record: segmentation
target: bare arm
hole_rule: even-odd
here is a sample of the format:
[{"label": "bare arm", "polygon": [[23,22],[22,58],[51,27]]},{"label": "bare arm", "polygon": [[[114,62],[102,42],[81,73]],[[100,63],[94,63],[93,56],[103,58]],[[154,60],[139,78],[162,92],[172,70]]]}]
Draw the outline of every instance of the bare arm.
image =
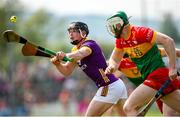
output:
[{"label": "bare arm", "polygon": [[109,64],[105,71],[106,74],[112,73],[116,71],[118,69],[119,63],[123,56],[123,50],[117,49],[115,48],[113,51],[109,60]]},{"label": "bare arm", "polygon": [[[164,48],[159,48],[160,52],[161,52],[161,56],[164,57],[168,56],[167,55],[166,52]],[[176,57],[180,57],[180,49],[176,48],[175,47],[176,53]]]},{"label": "bare arm", "polygon": [[77,63],[75,62],[77,61],[69,62],[65,62],[65,63],[59,60],[57,56],[56,56],[52,58],[51,61],[55,66],[59,72],[65,76],[69,76],[73,71],[75,68]]},{"label": "bare arm", "polygon": [[92,52],[91,48],[90,48],[86,46],[83,47],[76,51],[71,53],[66,54],[67,57],[71,58],[76,61],[79,60],[80,60],[90,55]]},{"label": "bare arm", "polygon": [[180,57],[180,49],[177,49],[176,47],[176,56],[179,57]]},{"label": "bare arm", "polygon": [[[77,64],[77,61],[83,59],[83,58],[88,56],[90,55],[92,51],[91,49],[86,47],[82,47],[82,48],[74,52],[65,54],[64,52],[59,52],[58,51],[57,56],[53,57],[51,60],[51,62],[55,65],[59,72],[60,72],[65,76],[67,76],[71,74],[75,68]],[[71,58],[75,61],[71,62],[67,62],[65,63],[61,61],[59,61],[59,59],[63,59],[64,56],[66,56]]]},{"label": "bare arm", "polygon": [[163,48],[164,46],[166,52],[169,59],[169,75],[170,77],[174,77],[177,73],[176,64],[176,58],[175,45],[173,39],[166,35],[158,32],[157,33],[155,41],[156,39],[156,43],[163,45]]}]

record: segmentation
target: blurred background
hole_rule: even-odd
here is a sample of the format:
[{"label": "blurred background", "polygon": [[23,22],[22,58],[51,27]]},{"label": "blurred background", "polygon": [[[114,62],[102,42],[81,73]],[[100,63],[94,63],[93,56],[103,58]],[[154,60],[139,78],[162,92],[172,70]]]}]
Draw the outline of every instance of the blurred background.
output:
[{"label": "blurred background", "polygon": [[[114,46],[114,42],[113,37],[109,35],[106,29],[105,22],[110,15],[119,10],[123,10],[131,17],[130,22],[135,25],[141,25],[150,27],[155,30],[162,32],[170,36],[174,39],[177,48],[180,48],[180,12],[180,0],[109,0],[74,0],[76,1],[68,0],[0,0],[0,35],[5,30],[10,29],[25,37],[32,42],[50,49],[56,51],[62,50],[66,52],[70,51],[72,47],[67,36],[67,27],[70,22],[75,21],[82,21],[88,24],[90,31],[89,37],[96,40],[102,48],[107,59],[108,59]],[[22,44],[7,43],[2,39],[0,39],[0,116],[39,116],[43,115],[52,116],[56,116],[60,115],[65,116],[69,116],[74,115],[79,116],[84,114],[90,101],[96,92],[97,88],[95,86],[80,69],[77,68],[72,75],[67,78],[60,74],[50,62],[48,58],[36,57],[24,57],[21,53]],[[148,115],[161,115],[154,104]],[[17,15],[17,22],[13,23],[9,22],[9,18],[13,15]],[[129,89],[130,93],[132,85],[124,77],[124,81]],[[180,59],[177,59],[178,69],[180,69]],[[167,64],[167,58],[163,59]]]}]

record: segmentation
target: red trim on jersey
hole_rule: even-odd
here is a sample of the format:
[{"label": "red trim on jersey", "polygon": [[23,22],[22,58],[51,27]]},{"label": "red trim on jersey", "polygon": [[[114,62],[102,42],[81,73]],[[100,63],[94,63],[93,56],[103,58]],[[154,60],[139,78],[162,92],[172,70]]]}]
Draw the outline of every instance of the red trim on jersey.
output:
[{"label": "red trim on jersey", "polygon": [[122,69],[127,68],[128,69],[129,68],[136,67],[136,64],[132,62],[129,58],[122,58],[119,66],[119,70],[120,69],[124,68]]},{"label": "red trim on jersey", "polygon": [[130,39],[124,40],[126,39],[120,38],[116,39],[116,48],[122,49],[122,48],[126,47],[130,47],[145,43],[147,42],[148,43],[153,43],[154,41],[154,36],[155,32],[149,28],[142,27],[138,27],[132,26],[131,29],[131,34],[129,38]]}]

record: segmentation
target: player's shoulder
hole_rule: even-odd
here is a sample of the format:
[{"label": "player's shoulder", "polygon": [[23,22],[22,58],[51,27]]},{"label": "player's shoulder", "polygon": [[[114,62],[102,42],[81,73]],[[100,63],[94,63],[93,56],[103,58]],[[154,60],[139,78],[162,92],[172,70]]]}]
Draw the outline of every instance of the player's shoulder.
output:
[{"label": "player's shoulder", "polygon": [[93,52],[97,53],[102,52],[101,47],[96,41],[91,39],[92,40],[87,40],[83,43],[81,47],[87,47],[93,51]]},{"label": "player's shoulder", "polygon": [[143,26],[131,26],[131,30],[134,31],[139,32],[143,32],[149,30],[153,30],[151,28]]},{"label": "player's shoulder", "polygon": [[[82,44],[80,47],[81,48],[85,46],[87,46],[92,45],[96,43],[95,41],[90,39],[86,39]],[[78,50],[77,46],[73,46],[71,50],[71,52],[77,51]]]},{"label": "player's shoulder", "polygon": [[151,38],[152,37],[154,30],[150,29],[152,28],[141,26],[134,26],[132,29],[132,33],[136,34],[134,35],[139,38],[140,37],[141,38],[145,36],[145,38],[148,34]]},{"label": "player's shoulder", "polygon": [[89,39],[85,40],[83,44],[88,43],[93,43],[91,44],[96,43],[96,41],[92,39]]},{"label": "player's shoulder", "polygon": [[99,46],[95,40],[89,39],[85,41],[84,41],[82,45],[83,46]]}]

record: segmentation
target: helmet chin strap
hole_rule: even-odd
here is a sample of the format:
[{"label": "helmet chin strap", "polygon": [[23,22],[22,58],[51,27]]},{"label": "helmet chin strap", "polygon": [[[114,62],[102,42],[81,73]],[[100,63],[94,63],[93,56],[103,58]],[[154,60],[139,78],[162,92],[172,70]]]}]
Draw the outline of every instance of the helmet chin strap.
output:
[{"label": "helmet chin strap", "polygon": [[79,44],[82,39],[81,40],[77,40],[69,42],[73,45],[75,45]]},{"label": "helmet chin strap", "polygon": [[79,29],[80,34],[83,39],[86,38],[86,33],[83,37],[83,34],[81,30]]}]

